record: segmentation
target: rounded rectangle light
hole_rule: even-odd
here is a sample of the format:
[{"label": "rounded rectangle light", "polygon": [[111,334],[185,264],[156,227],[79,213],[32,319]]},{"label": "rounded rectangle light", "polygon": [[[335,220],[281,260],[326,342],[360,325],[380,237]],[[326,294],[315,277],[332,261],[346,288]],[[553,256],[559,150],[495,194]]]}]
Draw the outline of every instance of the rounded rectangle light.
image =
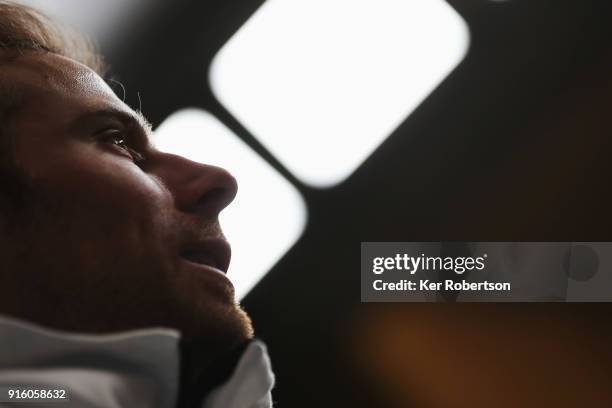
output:
[{"label": "rounded rectangle light", "polygon": [[344,181],[380,145],[458,64],[466,54],[469,43],[469,32],[465,21],[444,0],[313,0],[305,1],[267,0],[220,50],[213,60],[209,73],[211,87],[218,100],[280,161],[297,177],[311,186],[328,187]]}]

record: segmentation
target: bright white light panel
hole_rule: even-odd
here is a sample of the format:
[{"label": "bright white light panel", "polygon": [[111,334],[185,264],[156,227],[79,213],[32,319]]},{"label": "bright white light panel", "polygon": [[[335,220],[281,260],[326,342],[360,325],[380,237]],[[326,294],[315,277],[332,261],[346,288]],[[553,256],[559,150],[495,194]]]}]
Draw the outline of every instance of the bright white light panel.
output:
[{"label": "bright white light panel", "polygon": [[177,112],[164,121],[155,132],[153,139],[154,143],[160,150],[177,154],[198,162],[220,166],[226,168],[237,178],[239,187],[237,195],[233,203],[222,212],[220,219],[224,231],[232,246],[232,259],[228,273],[236,289],[237,298],[242,299],[248,292],[298,240],[305,227],[307,214],[305,202],[295,187],[291,184],[252,150],[230,130],[209,113],[201,110],[191,109]]},{"label": "bright white light panel", "polygon": [[307,184],[317,187],[330,187],[346,179],[440,83],[465,56],[469,43],[469,32],[465,21],[444,0],[267,0],[222,48],[216,56],[210,70],[211,87],[221,103],[297,177]]}]

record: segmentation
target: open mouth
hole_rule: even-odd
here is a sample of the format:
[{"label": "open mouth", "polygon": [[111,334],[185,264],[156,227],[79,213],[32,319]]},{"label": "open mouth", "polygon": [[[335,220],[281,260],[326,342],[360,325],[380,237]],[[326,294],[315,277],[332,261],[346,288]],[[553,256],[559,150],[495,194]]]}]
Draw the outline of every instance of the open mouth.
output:
[{"label": "open mouth", "polygon": [[181,257],[193,263],[212,267],[226,273],[229,266],[231,255],[231,249],[227,241],[223,239],[207,239],[191,245],[185,250],[181,252]]},{"label": "open mouth", "polygon": [[182,257],[194,263],[211,266],[216,268],[221,269],[215,259],[208,254],[199,252],[191,251],[183,253]]}]

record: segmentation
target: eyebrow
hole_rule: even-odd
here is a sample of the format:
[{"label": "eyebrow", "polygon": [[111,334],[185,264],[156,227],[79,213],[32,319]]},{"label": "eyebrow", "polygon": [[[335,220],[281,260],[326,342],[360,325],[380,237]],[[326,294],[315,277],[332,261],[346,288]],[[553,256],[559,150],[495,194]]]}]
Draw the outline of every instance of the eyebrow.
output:
[{"label": "eyebrow", "polygon": [[141,111],[130,111],[113,108],[106,108],[84,113],[77,117],[69,126],[69,132],[77,132],[85,127],[89,126],[93,121],[98,120],[109,119],[119,121],[123,126],[130,127],[135,127],[143,131],[142,132],[148,143],[152,132],[152,125],[144,116]]}]

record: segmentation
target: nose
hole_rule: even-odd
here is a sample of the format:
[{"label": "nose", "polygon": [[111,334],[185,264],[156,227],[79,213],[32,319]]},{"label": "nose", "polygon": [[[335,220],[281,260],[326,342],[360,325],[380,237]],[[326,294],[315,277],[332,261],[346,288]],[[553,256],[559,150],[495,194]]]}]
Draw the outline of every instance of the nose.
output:
[{"label": "nose", "polygon": [[194,162],[183,157],[172,154],[162,153],[162,159],[163,165],[158,166],[156,173],[171,192],[174,198],[176,207],[183,211],[196,214],[206,218],[216,218],[220,212],[232,202],[237,193],[237,181],[228,171],[220,167]]}]

